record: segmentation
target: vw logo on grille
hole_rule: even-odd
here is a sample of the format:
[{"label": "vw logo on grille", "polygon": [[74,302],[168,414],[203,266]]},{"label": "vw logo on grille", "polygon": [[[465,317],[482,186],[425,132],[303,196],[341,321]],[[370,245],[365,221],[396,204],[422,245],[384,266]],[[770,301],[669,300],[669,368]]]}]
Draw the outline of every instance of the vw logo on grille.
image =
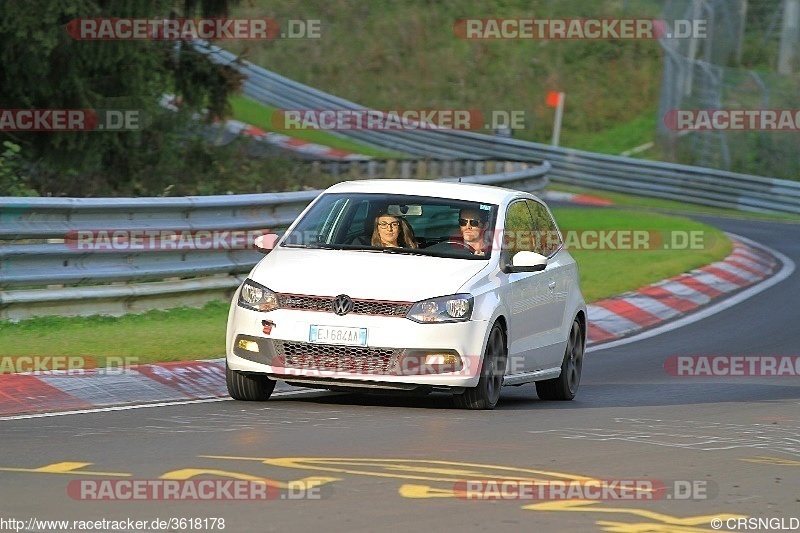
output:
[{"label": "vw logo on grille", "polygon": [[338,315],[344,315],[348,313],[353,310],[353,303],[349,296],[342,294],[335,297],[332,303],[332,307],[334,312]]}]

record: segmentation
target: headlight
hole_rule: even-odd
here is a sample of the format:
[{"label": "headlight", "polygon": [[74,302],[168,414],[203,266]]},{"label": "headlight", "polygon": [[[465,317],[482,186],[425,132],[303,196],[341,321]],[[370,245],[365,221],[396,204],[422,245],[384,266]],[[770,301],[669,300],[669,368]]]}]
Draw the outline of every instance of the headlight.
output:
[{"label": "headlight", "polygon": [[406,316],[408,319],[421,323],[429,323],[466,321],[470,319],[473,307],[473,297],[469,294],[457,294],[450,296],[445,296],[417,302],[413,305]]},{"label": "headlight", "polygon": [[269,289],[247,278],[243,284],[239,293],[238,302],[238,306],[255,311],[270,311],[278,308],[278,301],[277,294]]}]

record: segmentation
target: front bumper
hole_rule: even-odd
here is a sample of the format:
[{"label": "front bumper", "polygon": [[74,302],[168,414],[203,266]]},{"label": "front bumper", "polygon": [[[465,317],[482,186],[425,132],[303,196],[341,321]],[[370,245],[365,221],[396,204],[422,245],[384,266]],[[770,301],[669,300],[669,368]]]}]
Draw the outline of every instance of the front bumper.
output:
[{"label": "front bumper", "polygon": [[[243,372],[265,374],[275,379],[317,386],[366,386],[382,388],[408,389],[423,386],[450,388],[474,387],[478,381],[489,324],[483,321],[419,324],[405,318],[351,314],[343,316],[322,312],[279,309],[265,313],[244,309],[233,304],[229,318],[226,340],[227,364],[231,369]],[[311,324],[367,328],[367,344],[363,346],[312,343],[308,341]],[[273,325],[266,332],[262,320],[269,320]]]}]

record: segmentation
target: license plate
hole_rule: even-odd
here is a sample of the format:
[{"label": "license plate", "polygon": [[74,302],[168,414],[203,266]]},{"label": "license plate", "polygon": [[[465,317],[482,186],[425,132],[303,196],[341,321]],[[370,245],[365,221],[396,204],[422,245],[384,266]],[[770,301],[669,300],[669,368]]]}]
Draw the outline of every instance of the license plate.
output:
[{"label": "license plate", "polygon": [[316,343],[336,344],[347,345],[366,345],[367,335],[367,328],[314,325],[310,325],[309,342]]}]

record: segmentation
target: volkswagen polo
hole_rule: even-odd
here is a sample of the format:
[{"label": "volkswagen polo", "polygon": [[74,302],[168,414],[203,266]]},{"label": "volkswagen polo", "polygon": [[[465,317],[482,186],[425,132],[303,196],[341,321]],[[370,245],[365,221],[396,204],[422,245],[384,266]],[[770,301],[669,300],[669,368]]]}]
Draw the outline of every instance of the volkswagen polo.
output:
[{"label": "volkswagen polo", "polygon": [[581,377],[587,324],[585,302],[581,293],[576,262],[564,247],[562,236],[548,207],[533,194],[491,186],[430,181],[389,179],[343,182],[322,192],[281,236],[260,237],[256,245],[266,254],[235,292],[229,314],[226,339],[226,377],[229,394],[236,400],[268,400],[278,379],[291,385],[339,390],[449,391],[460,408],[491,409],[497,405],[502,387],[535,383],[538,396],[546,400],[570,400],[576,395]]}]

